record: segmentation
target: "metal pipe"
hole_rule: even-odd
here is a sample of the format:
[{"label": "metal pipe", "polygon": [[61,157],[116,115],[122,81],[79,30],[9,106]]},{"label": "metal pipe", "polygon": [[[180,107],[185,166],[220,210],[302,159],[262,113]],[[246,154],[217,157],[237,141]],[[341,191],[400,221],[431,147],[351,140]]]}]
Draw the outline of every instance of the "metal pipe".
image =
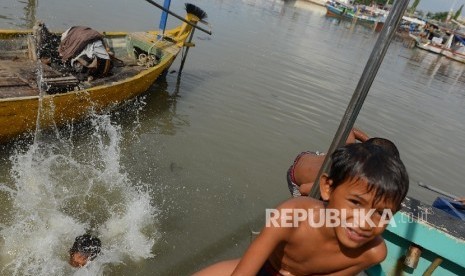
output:
[{"label": "metal pipe", "polygon": [[425,184],[421,182],[418,182],[418,185],[421,187],[428,189],[437,193],[455,200],[455,199],[459,198],[458,197],[442,190],[438,188],[434,187],[430,185]]},{"label": "metal pipe", "polygon": [[435,270],[443,261],[443,259],[439,257],[437,257],[430,265],[427,269],[423,274],[423,276],[431,276]]},{"label": "metal pipe", "polygon": [[346,110],[330,147],[310,193],[309,196],[320,199],[319,180],[320,176],[329,169],[330,163],[330,155],[340,146],[344,145],[349,133],[352,128],[370,88],[392,39],[396,31],[410,0],[396,0],[388,16],[381,32],[377,40],[360,79]]},{"label": "metal pipe", "polygon": [[180,16],[167,9],[155,2],[150,0],[145,0],[149,3],[170,14],[182,21],[193,27],[202,31],[210,35],[212,34],[212,32],[208,30],[202,28],[192,23]]}]

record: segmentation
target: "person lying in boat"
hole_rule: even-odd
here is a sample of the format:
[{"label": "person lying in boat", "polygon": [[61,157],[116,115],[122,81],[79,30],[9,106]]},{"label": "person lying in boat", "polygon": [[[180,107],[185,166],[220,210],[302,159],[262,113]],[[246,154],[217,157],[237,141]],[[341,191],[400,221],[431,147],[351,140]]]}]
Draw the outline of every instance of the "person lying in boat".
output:
[{"label": "person lying in boat", "polygon": [[59,36],[50,32],[43,22],[37,22],[33,29],[36,38],[37,50],[37,56],[43,63],[52,67],[64,73],[71,73],[81,81],[90,81],[96,78],[104,77],[109,75],[113,66],[113,59],[114,55],[110,50],[110,48],[106,45],[102,34],[88,27],[80,26],[74,26],[68,29]]},{"label": "person lying in boat", "polygon": [[194,274],[195,276],[216,275],[355,275],[384,260],[387,254],[386,245],[381,235],[386,228],[390,217],[399,210],[408,190],[409,182],[407,171],[401,159],[385,151],[382,147],[368,143],[353,143],[337,149],[331,156],[332,163],[329,174],[322,174],[319,182],[323,201],[307,197],[300,197],[287,200],[271,211],[267,217],[267,224],[246,251],[241,259],[219,262]]},{"label": "person lying in boat", "polygon": [[86,265],[90,261],[94,260],[101,251],[101,243],[100,239],[89,234],[85,234],[75,238],[75,241],[69,252],[70,255],[69,264],[74,267],[82,267]]},{"label": "person lying in boat", "polygon": [[[310,151],[306,151],[301,153],[297,156],[287,172],[287,177],[288,187],[293,197],[304,195],[308,195],[311,189],[325,158],[324,153]],[[364,132],[357,128],[353,128],[350,132],[345,144],[355,143],[357,141],[363,142],[369,139],[369,136]]]},{"label": "person lying in boat", "polygon": [[99,77],[104,77],[108,75],[113,66],[111,55],[114,55],[106,45],[102,34],[97,31],[85,26],[73,26],[65,31],[61,36],[61,41],[58,48],[58,52],[64,64],[70,63],[68,64],[74,69],[76,76],[79,80],[83,80],[87,79],[89,81]]}]

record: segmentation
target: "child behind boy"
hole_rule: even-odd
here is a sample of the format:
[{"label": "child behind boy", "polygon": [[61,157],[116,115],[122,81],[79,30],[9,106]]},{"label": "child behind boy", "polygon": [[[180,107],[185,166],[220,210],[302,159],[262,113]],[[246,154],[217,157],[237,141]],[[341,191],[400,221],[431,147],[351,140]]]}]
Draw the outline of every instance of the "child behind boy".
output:
[{"label": "child behind boy", "polygon": [[331,156],[332,162],[329,174],[323,174],[320,179],[321,196],[324,202],[308,197],[293,198],[282,203],[273,213],[280,216],[267,218],[267,225],[249,247],[241,259],[221,262],[206,268],[194,275],[328,275],[354,275],[384,260],[387,253],[386,246],[381,236],[387,225],[390,215],[398,211],[407,193],[409,182],[407,172],[400,158],[386,151],[382,147],[369,143],[358,143],[344,146],[336,150]]},{"label": "child behind boy", "polygon": [[[293,197],[304,195],[308,195],[315,181],[319,171],[324,161],[325,157],[323,153],[308,151],[306,151],[301,153],[297,156],[287,172],[287,177],[288,187]],[[352,128],[346,141],[346,144],[354,143],[357,141],[364,142],[369,139],[369,136],[364,132],[356,128]]]}]

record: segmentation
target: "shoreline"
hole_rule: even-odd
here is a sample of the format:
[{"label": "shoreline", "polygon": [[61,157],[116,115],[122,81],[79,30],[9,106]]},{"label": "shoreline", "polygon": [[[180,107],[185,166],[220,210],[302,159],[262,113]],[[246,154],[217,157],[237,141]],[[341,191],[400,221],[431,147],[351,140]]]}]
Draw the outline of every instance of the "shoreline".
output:
[{"label": "shoreline", "polygon": [[324,7],[327,1],[325,0],[304,0],[307,2],[312,3],[317,5],[322,6]]}]

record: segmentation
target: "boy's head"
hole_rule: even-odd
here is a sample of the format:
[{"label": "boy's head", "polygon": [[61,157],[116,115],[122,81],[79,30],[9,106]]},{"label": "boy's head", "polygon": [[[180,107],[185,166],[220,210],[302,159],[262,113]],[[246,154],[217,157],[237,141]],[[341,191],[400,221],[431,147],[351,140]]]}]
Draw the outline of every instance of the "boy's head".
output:
[{"label": "boy's head", "polygon": [[73,245],[69,251],[70,257],[69,262],[71,266],[76,267],[81,267],[85,265],[89,260],[95,259],[101,250],[101,241],[96,237],[94,237],[88,234],[86,234],[76,237],[75,241]]},{"label": "boy's head", "polygon": [[331,156],[332,161],[330,171],[328,177],[331,181],[331,190],[335,190],[339,185],[350,180],[365,180],[368,188],[368,192],[374,191],[374,195],[373,204],[383,201],[392,204],[397,212],[400,208],[400,205],[407,193],[409,185],[408,175],[404,165],[400,159],[398,150],[392,142],[386,139],[380,138],[373,138],[364,143],[360,143],[350,144],[337,149]]},{"label": "boy's head", "polygon": [[400,158],[400,156],[399,152],[397,148],[393,142],[389,140],[384,138],[374,137],[375,138],[371,138],[364,142],[366,143],[379,146],[389,154],[393,155],[395,157]]}]

